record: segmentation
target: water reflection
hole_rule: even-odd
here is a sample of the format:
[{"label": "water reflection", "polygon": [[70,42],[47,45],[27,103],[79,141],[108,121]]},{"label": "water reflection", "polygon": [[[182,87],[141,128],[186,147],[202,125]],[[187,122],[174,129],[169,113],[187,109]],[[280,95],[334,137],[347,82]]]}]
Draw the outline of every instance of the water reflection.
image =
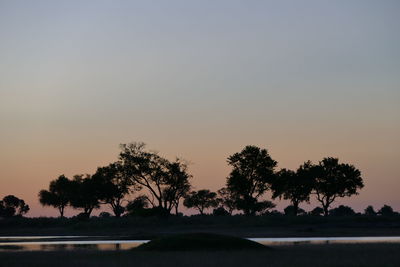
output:
[{"label": "water reflection", "polygon": [[[126,250],[134,248],[141,244],[150,241],[148,240],[86,240],[91,237],[81,236],[82,237],[73,236],[73,238],[78,240],[70,240],[72,236],[41,236],[39,237],[25,236],[23,237],[0,237],[0,251],[44,251],[67,250]],[[271,246],[288,245],[313,244],[325,244],[348,243],[380,243],[385,242],[400,243],[400,237],[309,237],[301,238],[250,238],[248,239],[262,244]]]},{"label": "water reflection", "polygon": [[0,242],[0,251],[22,250],[27,251],[44,251],[67,250],[126,250],[137,247],[141,244],[150,241],[148,240],[65,240],[47,241],[47,237],[41,239],[46,239],[46,241],[37,241],[32,238],[31,241],[18,241]]}]

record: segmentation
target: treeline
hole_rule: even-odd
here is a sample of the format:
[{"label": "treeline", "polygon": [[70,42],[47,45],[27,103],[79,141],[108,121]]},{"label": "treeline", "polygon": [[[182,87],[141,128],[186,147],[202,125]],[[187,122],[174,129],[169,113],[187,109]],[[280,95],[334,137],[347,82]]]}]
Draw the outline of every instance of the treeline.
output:
[{"label": "treeline", "polygon": [[[226,180],[226,186],[215,192],[205,189],[194,191],[191,185],[192,176],[188,171],[188,166],[185,161],[178,158],[172,161],[162,157],[158,153],[146,149],[143,143],[121,144],[118,160],[106,166],[99,167],[93,175],[83,174],[76,175],[70,179],[62,175],[50,182],[48,189],[39,191],[39,200],[42,205],[51,206],[58,209],[62,218],[67,207],[81,210],[80,216],[89,217],[94,209],[98,209],[102,205],[108,205],[116,217],[124,215],[133,215],[144,216],[178,214],[180,205],[195,209],[202,215],[212,207],[214,215],[230,215],[235,214],[254,215],[273,214],[278,212],[272,209],[276,206],[272,201],[265,199],[265,193],[272,192],[272,200],[286,199],[292,204],[285,209],[285,214],[298,215],[307,214],[299,205],[304,202],[309,203],[313,196],[321,204],[309,213],[313,215],[350,215],[355,213],[350,207],[340,206],[335,209],[330,209],[331,205],[337,198],[348,197],[357,194],[364,186],[360,171],[351,164],[341,163],[337,158],[327,157],[315,165],[310,161],[305,162],[295,170],[282,169],[276,170],[277,162],[271,158],[267,150],[254,146],[246,146],[243,150],[228,157],[227,162],[232,168]],[[389,214],[387,207],[394,213],[390,206],[384,206],[379,212],[375,212],[372,207],[368,207],[366,211],[369,215],[376,214]],[[132,196],[136,196],[132,201],[126,200]],[[100,216],[110,216],[105,211]]]}]

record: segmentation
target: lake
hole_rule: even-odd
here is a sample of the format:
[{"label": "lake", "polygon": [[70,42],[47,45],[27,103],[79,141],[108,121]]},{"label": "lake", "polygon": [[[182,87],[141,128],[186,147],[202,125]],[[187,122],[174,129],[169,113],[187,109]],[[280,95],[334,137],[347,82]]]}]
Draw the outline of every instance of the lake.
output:
[{"label": "lake", "polygon": [[[103,236],[97,236],[93,237],[89,236],[2,236],[0,239],[0,251],[43,251],[66,250],[91,249],[96,250],[126,250],[137,247],[141,244],[150,241],[148,240],[107,240],[111,237]],[[352,243],[400,243],[400,236],[392,236],[388,237],[382,236],[384,237],[299,237],[293,238],[289,237],[281,238],[248,238],[248,239],[262,244],[271,246],[305,244],[319,244]]]}]

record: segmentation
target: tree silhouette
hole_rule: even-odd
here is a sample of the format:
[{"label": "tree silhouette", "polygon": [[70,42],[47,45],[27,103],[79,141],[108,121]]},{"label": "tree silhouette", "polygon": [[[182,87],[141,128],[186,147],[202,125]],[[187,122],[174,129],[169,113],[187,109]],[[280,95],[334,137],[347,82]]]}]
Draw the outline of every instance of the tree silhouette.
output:
[{"label": "tree silhouette", "polygon": [[54,207],[58,209],[60,214],[60,217],[64,217],[64,212],[65,208],[69,205],[71,197],[71,193],[72,185],[71,181],[63,175],[61,175],[55,180],[51,181],[49,186],[49,190],[41,190],[39,193],[39,199],[40,203],[44,206],[50,206]]},{"label": "tree silhouette", "polygon": [[228,163],[233,168],[227,179],[227,187],[231,194],[231,198],[235,200],[236,208],[243,211],[245,215],[253,215],[264,210],[269,206],[271,202],[259,202],[258,199],[268,188],[274,177],[274,169],[278,163],[271,158],[266,149],[261,149],[255,146],[246,146],[243,150],[228,157]]},{"label": "tree silhouette", "polygon": [[364,211],[364,214],[368,216],[376,216],[377,214],[378,213],[374,210],[373,206],[369,205]]},{"label": "tree silhouette", "polygon": [[392,216],[396,214],[391,206],[385,204],[378,212],[378,214],[382,215],[383,216]]},{"label": "tree silhouette", "polygon": [[284,210],[285,215],[295,216],[299,215],[303,215],[306,214],[305,210],[298,207],[295,207],[294,205],[291,205],[287,206]]},{"label": "tree silhouette", "polygon": [[310,215],[315,216],[321,216],[324,212],[324,211],[321,207],[317,207],[315,208],[309,212]]},{"label": "tree silhouette", "polygon": [[184,205],[189,208],[195,208],[199,211],[201,215],[203,215],[205,209],[218,206],[217,194],[214,192],[208,191],[210,190],[202,189],[204,190],[194,191],[190,192],[190,194],[186,196],[185,200],[184,201]]},{"label": "tree silhouette", "polygon": [[145,209],[148,209],[150,205],[149,200],[148,202],[148,197],[144,195],[141,195],[128,202],[127,207],[126,205],[126,210],[129,215],[133,215],[133,216],[137,215],[141,215],[145,213]]},{"label": "tree silhouette", "polygon": [[145,143],[130,143],[128,144],[122,144],[121,147],[120,159],[126,175],[130,178],[132,182],[148,190],[150,194],[149,200],[153,207],[164,209],[169,212],[175,207],[177,212],[179,201],[190,188],[189,180],[192,176],[187,173],[187,164],[177,158],[173,163],[160,156],[155,152],[145,151]]},{"label": "tree silhouette", "polygon": [[302,202],[309,202],[311,192],[313,188],[314,183],[313,170],[313,166],[311,162],[307,161],[302,165],[298,168],[296,172],[290,170],[284,169],[280,170],[273,181],[271,187],[273,194],[273,199],[278,197],[283,199],[290,200],[293,207],[291,211],[294,216],[298,215],[299,205]]},{"label": "tree silhouette", "polygon": [[70,203],[73,208],[79,209],[83,209],[82,216],[86,217],[90,217],[91,212],[95,209],[100,208],[99,196],[97,188],[96,181],[90,175],[86,174],[87,175],[75,175],[71,182]]},{"label": "tree silhouette", "polygon": [[329,212],[330,215],[335,216],[350,216],[355,215],[355,211],[350,207],[348,206],[340,205],[339,207],[332,209]]},{"label": "tree silhouette", "polygon": [[218,207],[214,209],[213,210],[212,214],[215,216],[228,216],[232,214],[225,209],[223,209],[225,208],[221,206],[219,207]]},{"label": "tree silhouette", "polygon": [[224,187],[225,188],[222,188],[217,191],[218,195],[218,201],[222,208],[228,212],[230,215],[235,210],[236,206],[235,200],[232,197],[233,194],[230,192],[228,188]]},{"label": "tree silhouette", "polygon": [[133,183],[129,178],[124,172],[120,162],[116,162],[104,167],[99,167],[94,175],[92,176],[99,200],[104,203],[110,205],[113,212],[116,217],[120,217],[124,213],[125,209],[122,204],[126,195],[131,191],[138,191],[141,187]]},{"label": "tree silhouette", "polygon": [[170,211],[174,206],[175,210],[175,214],[178,215],[179,213],[179,204],[180,200],[186,196],[189,192],[191,188],[189,181],[191,177],[187,171],[187,164],[183,162],[179,159],[177,159],[173,162],[169,162],[167,168],[167,174],[166,183],[167,185],[164,190],[164,208]]},{"label": "tree silhouette", "polygon": [[324,215],[327,216],[329,212],[329,208],[336,198],[350,196],[358,194],[357,190],[363,188],[363,182],[360,171],[352,165],[346,164],[339,164],[339,160],[336,158],[328,157],[321,160],[314,170],[316,172],[315,176],[314,189],[317,199],[321,204],[324,211]]},{"label": "tree silhouette", "polygon": [[30,210],[29,205],[25,204],[25,201],[13,195],[6,195],[0,202],[0,217],[5,217],[22,216],[28,212]]}]

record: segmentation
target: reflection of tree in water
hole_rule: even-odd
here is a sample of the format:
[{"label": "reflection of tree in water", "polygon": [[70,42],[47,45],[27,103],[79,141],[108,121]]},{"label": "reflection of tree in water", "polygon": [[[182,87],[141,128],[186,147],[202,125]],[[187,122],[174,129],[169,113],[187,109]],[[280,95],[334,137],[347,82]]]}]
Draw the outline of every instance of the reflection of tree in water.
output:
[{"label": "reflection of tree in water", "polygon": [[43,244],[41,245],[40,246],[41,250],[45,251],[56,250],[66,250],[68,249],[68,245],[66,244]]},{"label": "reflection of tree in water", "polygon": [[24,248],[23,246],[15,245],[0,245],[0,251],[3,250],[23,250]]},{"label": "reflection of tree in water", "polygon": [[74,249],[87,249],[98,250],[98,245],[96,244],[73,244],[72,247]]}]

